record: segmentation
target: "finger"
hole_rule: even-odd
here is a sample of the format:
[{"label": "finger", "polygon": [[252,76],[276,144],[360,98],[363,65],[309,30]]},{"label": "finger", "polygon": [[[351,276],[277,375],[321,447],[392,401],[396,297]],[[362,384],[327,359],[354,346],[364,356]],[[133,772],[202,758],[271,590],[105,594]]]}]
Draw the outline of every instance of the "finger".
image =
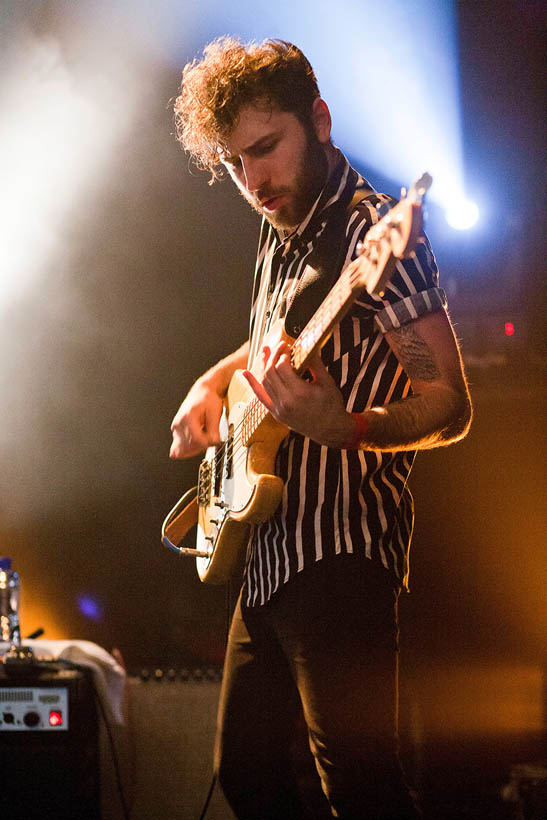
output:
[{"label": "finger", "polygon": [[197,454],[203,449],[195,444],[191,446],[188,442],[181,440],[179,436],[174,436],[169,453],[169,457],[172,459],[181,459],[190,457]]},{"label": "finger", "polygon": [[206,447],[210,444],[217,444],[221,441],[219,428],[222,411],[221,406],[212,405],[214,406],[206,406],[197,414],[193,414],[189,416],[187,427],[189,433],[192,439]]},{"label": "finger", "polygon": [[319,356],[315,356],[310,361],[308,367],[312,375],[314,381],[322,383],[332,378],[329,373],[323,361]]},{"label": "finger", "polygon": [[280,360],[284,356],[288,357],[290,362],[290,348],[288,344],[283,341],[279,341],[271,354],[270,361],[270,366],[275,366]]},{"label": "finger", "polygon": [[265,389],[249,370],[244,370],[242,372],[256,396],[266,407],[271,413],[274,407],[270,397]]},{"label": "finger", "polygon": [[182,434],[177,431],[173,431],[173,438],[169,454],[172,459],[180,459],[190,457],[199,453],[206,449],[208,442],[202,434],[196,437],[192,436],[188,430],[184,430]]},{"label": "finger", "polygon": [[178,437],[181,442],[185,443],[190,447],[203,444],[205,441],[206,426],[205,421],[205,413],[191,413],[182,420],[178,424],[173,431],[173,435]]},{"label": "finger", "polygon": [[280,387],[294,389],[297,376],[292,366],[290,354],[290,348],[286,343],[282,342],[276,346],[264,371],[264,380],[270,394],[275,398],[274,394]]},{"label": "finger", "polygon": [[207,409],[204,414],[204,422],[202,428],[201,428],[205,437],[210,444],[218,444],[221,442],[220,431],[220,421],[222,413],[221,408],[217,408],[213,409]]},{"label": "finger", "polygon": [[219,427],[218,422],[206,422],[206,413],[200,414],[191,414],[184,418],[177,421],[172,428],[173,440],[170,451],[170,458],[183,458],[190,457],[204,451],[208,446],[220,443]]}]

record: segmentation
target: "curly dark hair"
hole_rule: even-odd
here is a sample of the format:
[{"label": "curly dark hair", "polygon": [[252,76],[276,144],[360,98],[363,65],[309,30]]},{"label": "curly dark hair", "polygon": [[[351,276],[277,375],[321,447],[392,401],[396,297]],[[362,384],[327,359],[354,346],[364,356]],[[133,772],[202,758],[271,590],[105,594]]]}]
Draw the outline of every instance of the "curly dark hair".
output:
[{"label": "curly dark hair", "polygon": [[285,40],[269,39],[261,43],[244,44],[236,38],[224,35],[204,47],[203,58],[187,64],[183,70],[181,91],[175,102],[174,109],[177,138],[199,168],[211,171],[213,181],[221,176],[219,154],[227,137],[237,122],[241,106],[254,103],[294,113],[306,129],[310,129],[313,101],[320,96],[316,78],[312,67],[300,49]]}]

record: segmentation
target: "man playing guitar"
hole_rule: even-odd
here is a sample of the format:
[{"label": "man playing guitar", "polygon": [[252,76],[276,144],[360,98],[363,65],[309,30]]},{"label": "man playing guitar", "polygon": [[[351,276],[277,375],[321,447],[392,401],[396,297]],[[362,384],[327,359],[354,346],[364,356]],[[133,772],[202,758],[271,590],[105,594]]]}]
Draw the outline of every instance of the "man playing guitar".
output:
[{"label": "man playing guitar", "polygon": [[296,716],[303,714],[320,782],[332,815],[341,818],[414,818],[419,816],[406,787],[397,754],[397,598],[408,583],[408,553],[413,522],[413,503],[406,484],[416,451],[450,444],[466,436],[472,411],[457,344],[447,315],[435,260],[427,239],[422,234],[411,257],[394,260],[389,279],[378,292],[363,290],[306,362],[305,375],[296,368],[291,337],[297,337],[319,303],[340,274],[359,254],[364,241],[371,266],[375,264],[376,243],[364,238],[392,201],[372,189],[331,142],[331,117],[308,61],[296,46],[275,39],[248,46],[226,36],[208,45],[201,59],[186,66],[175,112],[179,138],[187,151],[217,178],[225,169],[245,199],[262,217],[248,341],[196,380],[173,420],[171,458],[188,458],[220,443],[219,425],[227,393],[237,371],[242,371],[252,397],[282,432],[275,442],[275,470],[280,489],[271,515],[262,521],[251,518],[243,584],[230,629],[220,702],[215,762],[221,786],[237,818],[317,818],[300,791],[289,759]]}]

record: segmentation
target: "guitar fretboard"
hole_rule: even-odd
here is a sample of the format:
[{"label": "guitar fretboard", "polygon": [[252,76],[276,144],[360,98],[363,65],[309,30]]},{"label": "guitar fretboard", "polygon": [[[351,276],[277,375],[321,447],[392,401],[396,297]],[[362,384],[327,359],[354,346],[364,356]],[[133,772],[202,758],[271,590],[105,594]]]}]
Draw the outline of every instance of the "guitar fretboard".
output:
[{"label": "guitar fretboard", "polygon": [[326,338],[333,326],[340,317],[340,312],[351,305],[354,297],[351,285],[350,268],[348,267],[342,274],[333,288],[313,315],[304,329],[295,341],[291,351],[291,360],[294,368],[298,373],[302,370],[310,356]]}]

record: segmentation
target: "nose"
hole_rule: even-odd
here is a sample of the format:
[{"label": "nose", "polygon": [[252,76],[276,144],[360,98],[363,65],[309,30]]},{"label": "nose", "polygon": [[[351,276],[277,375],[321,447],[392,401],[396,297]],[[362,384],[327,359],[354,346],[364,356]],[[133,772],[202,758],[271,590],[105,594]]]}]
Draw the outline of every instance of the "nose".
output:
[{"label": "nose", "polygon": [[264,185],[267,180],[267,170],[264,163],[260,159],[252,158],[244,158],[242,162],[244,181],[245,187],[249,193],[255,193],[265,186]]}]

